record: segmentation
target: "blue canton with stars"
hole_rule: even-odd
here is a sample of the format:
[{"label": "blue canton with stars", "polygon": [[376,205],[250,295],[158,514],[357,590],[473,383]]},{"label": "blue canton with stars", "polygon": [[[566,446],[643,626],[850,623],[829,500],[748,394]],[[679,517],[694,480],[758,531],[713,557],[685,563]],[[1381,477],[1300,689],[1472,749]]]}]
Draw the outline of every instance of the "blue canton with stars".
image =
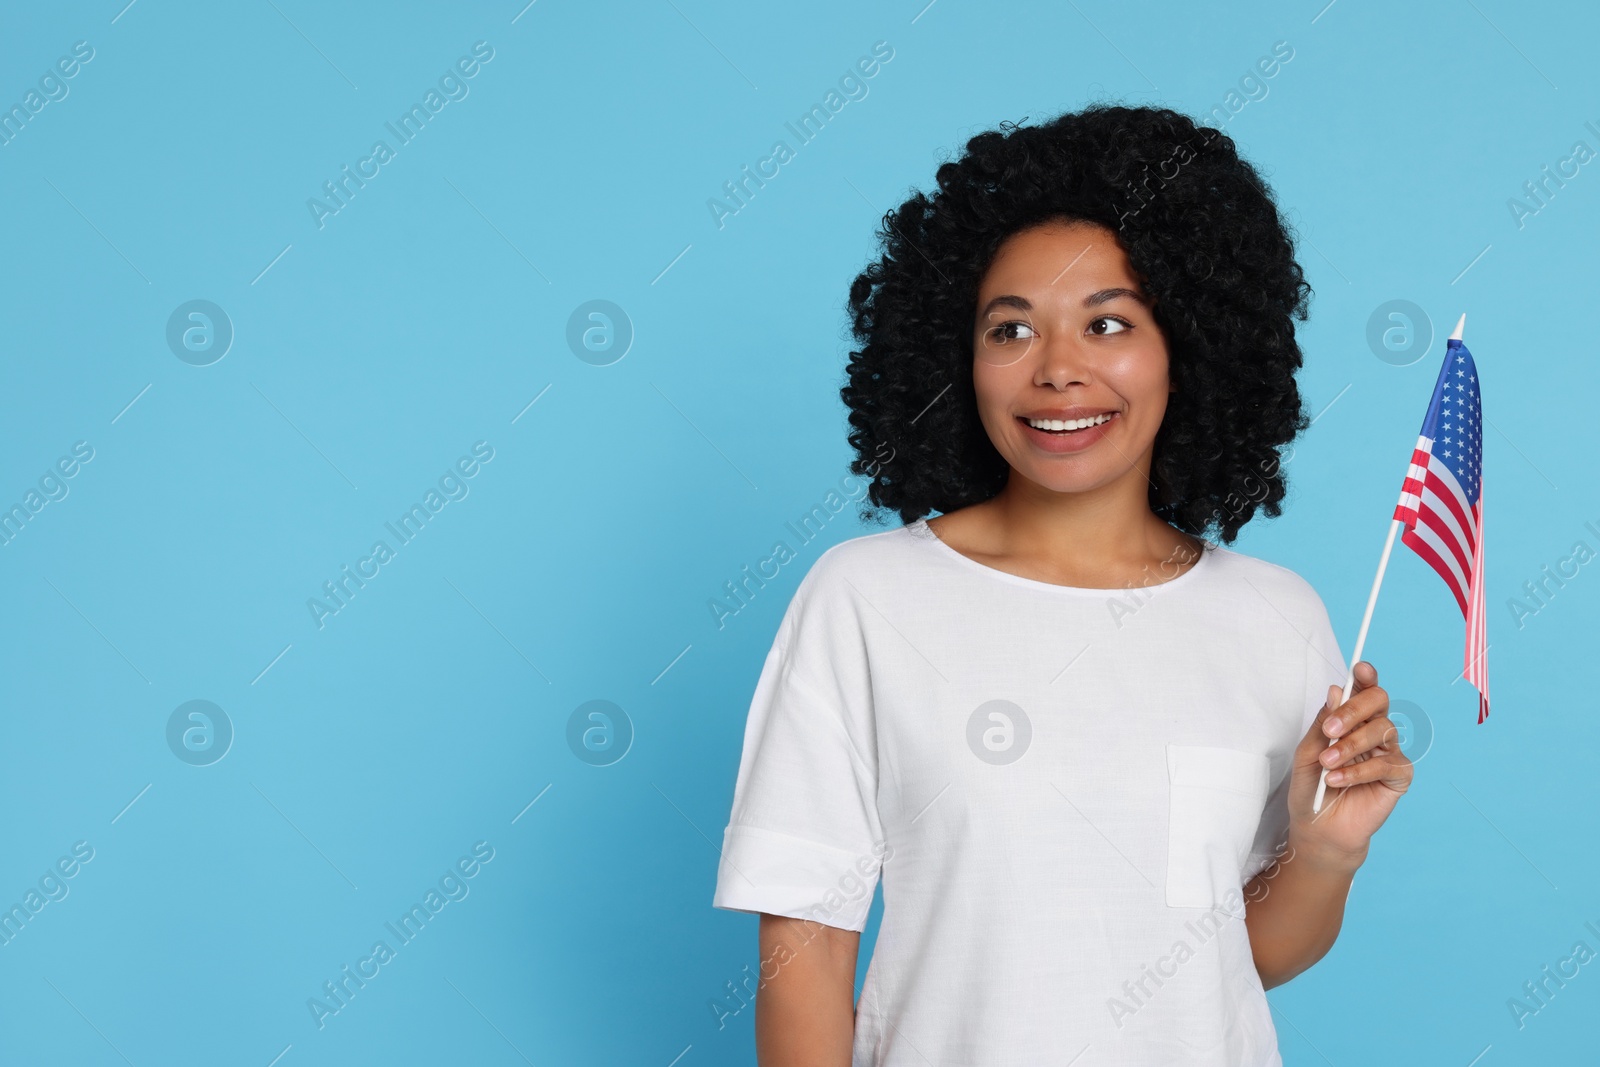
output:
[{"label": "blue canton with stars", "polygon": [[1432,439],[1432,454],[1450,469],[1466,496],[1469,507],[1476,504],[1479,498],[1481,479],[1481,404],[1475,365],[1471,354],[1462,341],[1450,338],[1447,343],[1447,352],[1420,435]]}]

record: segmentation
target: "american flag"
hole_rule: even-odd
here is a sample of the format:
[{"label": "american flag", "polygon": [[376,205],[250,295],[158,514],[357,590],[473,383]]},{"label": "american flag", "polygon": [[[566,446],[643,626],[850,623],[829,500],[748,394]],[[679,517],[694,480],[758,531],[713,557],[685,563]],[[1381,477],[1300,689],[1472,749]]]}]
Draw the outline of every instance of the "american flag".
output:
[{"label": "american flag", "polygon": [[1472,355],[1457,336],[1447,341],[1447,350],[1393,517],[1403,522],[1402,540],[1441,576],[1455,597],[1465,618],[1464,676],[1479,691],[1479,724],[1489,713],[1483,563],[1481,405],[1478,379]]}]

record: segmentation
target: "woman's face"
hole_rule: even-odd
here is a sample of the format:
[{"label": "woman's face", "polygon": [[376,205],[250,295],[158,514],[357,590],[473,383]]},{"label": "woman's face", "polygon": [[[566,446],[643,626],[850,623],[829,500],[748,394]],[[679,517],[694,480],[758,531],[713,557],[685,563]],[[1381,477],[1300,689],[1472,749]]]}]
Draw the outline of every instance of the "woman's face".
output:
[{"label": "woman's face", "polygon": [[1170,389],[1167,347],[1139,283],[1112,231],[1091,223],[1054,221],[1012,234],[999,248],[979,288],[973,339],[973,378],[980,417],[994,445],[1017,474],[1056,492],[1084,492],[1128,477],[1147,480],[1155,436],[1164,416]]}]

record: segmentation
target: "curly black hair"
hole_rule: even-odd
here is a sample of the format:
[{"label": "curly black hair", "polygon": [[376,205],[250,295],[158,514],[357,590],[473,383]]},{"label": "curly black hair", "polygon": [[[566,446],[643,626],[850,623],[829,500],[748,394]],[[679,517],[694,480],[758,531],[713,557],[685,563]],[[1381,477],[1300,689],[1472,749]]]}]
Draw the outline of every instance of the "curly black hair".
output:
[{"label": "curly black hair", "polygon": [[1306,319],[1310,292],[1271,190],[1226,134],[1170,109],[1097,103],[1034,127],[1009,123],[970,138],[964,156],[938,166],[933,197],[917,192],[885,216],[876,235],[883,253],[854,279],[848,294],[854,349],[840,394],[848,410],[853,473],[870,477],[860,516],[871,522],[886,508],[909,524],[933,511],[948,512],[990,499],[1004,487],[1010,470],[979,420],[972,378],[972,333],[979,285],[1001,242],[1018,231],[1056,218],[1089,222],[1111,229],[1155,302],[1154,315],[1167,343],[1171,381],[1177,386],[1155,440],[1149,499],[1151,511],[1184,533],[1231,542],[1259,508],[1276,518],[1286,491],[1278,450],[1310,425],[1294,377],[1303,360],[1292,321]]}]

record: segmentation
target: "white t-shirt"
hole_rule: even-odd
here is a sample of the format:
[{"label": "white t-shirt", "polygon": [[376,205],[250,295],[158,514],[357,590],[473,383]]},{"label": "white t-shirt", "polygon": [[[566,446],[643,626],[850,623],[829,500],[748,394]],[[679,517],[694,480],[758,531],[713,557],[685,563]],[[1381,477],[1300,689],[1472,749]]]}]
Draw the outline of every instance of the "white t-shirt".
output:
[{"label": "white t-shirt", "polygon": [[1070,1063],[1077,1067],[1276,1067],[1281,1064],[1271,1013],[1250,953],[1241,888],[1280,852],[1287,837],[1289,758],[1346,667],[1319,595],[1292,570],[1213,544],[1185,571],[1177,561],[1150,575],[1153,586],[1118,591],[1061,586],[1006,573],[961,555],[921,522],[845,541],[823,552],[797,588],[766,659],[750,709],[713,902],[718,908],[792,916],[860,932],[880,876],[885,909],[856,1013],[852,1067],[1027,1067]]}]

